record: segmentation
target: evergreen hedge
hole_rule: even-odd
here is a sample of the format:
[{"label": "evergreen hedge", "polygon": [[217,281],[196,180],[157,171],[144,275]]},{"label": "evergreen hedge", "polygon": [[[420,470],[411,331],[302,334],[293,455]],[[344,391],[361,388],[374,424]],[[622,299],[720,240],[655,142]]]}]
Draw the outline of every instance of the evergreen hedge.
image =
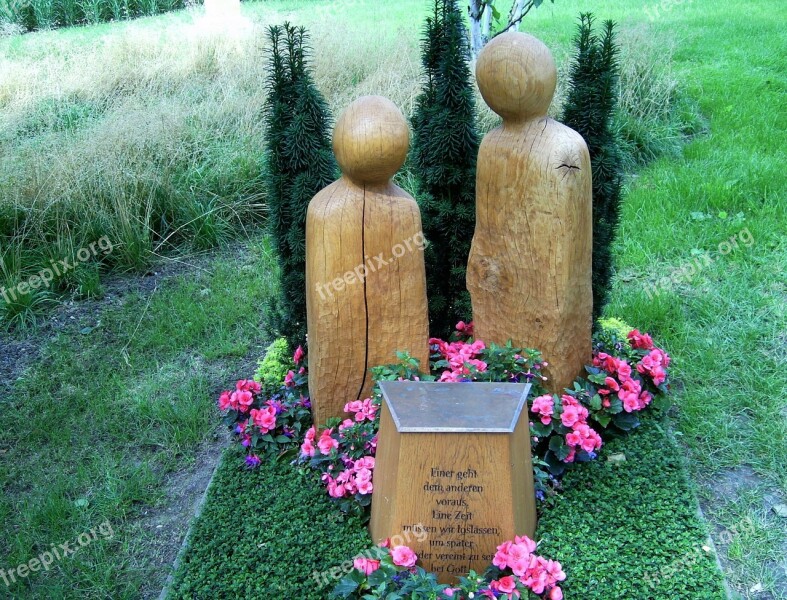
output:
[{"label": "evergreen hedge", "polygon": [[268,323],[274,334],[286,337],[293,347],[306,338],[305,257],[305,224],[308,205],[313,196],[336,179],[338,170],[331,147],[330,114],[326,101],[314,84],[309,61],[308,36],[305,29],[285,23],[283,27],[273,25],[267,30],[270,47],[269,56],[268,97],[265,107],[267,169],[264,174],[267,190],[269,231],[278,257],[280,272],[279,295],[268,307]]},{"label": "evergreen hedge", "polygon": [[574,41],[576,52],[570,75],[569,91],[565,104],[562,122],[582,135],[589,149],[593,179],[593,249],[592,253],[594,320],[600,316],[609,296],[614,268],[612,249],[620,218],[621,192],[623,166],[619,142],[612,127],[612,120],[617,108],[619,71],[618,59],[619,47],[616,41],[615,24],[611,21],[604,21],[601,36],[594,32],[594,16],[590,13],[582,13]]},{"label": "evergreen hedge", "polygon": [[457,321],[470,319],[472,311],[466,285],[466,267],[475,225],[475,183],[479,136],[476,126],[475,100],[469,64],[469,47],[463,15],[456,0],[435,0],[432,15],[427,19],[422,40],[423,89],[416,102],[413,118],[413,169],[418,182],[418,198],[421,206],[424,232],[429,244],[425,252],[431,335],[448,339]]}]

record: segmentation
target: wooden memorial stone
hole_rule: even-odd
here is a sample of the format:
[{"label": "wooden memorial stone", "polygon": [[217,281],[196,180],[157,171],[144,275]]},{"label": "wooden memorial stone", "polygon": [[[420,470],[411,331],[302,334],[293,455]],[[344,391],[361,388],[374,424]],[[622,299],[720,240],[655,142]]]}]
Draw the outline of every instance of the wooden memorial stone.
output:
[{"label": "wooden memorial stone", "polygon": [[373,385],[370,372],[371,367],[396,362],[396,351],[406,351],[421,361],[421,369],[429,369],[428,322],[423,235],[419,207],[411,196],[390,181],[404,162],[409,147],[409,131],[405,118],[392,102],[380,96],[367,96],[354,101],[338,119],[333,136],[333,148],[343,174],[341,178],[318,193],[309,204],[306,227],[306,285],[309,356],[309,385],[315,424],[322,425],[329,418],[343,416],[345,403],[370,397]]},{"label": "wooden memorial stone", "polygon": [[[531,385],[506,383],[434,383],[405,381],[389,382],[380,383],[384,398],[381,415],[375,470],[370,530],[374,543],[389,538],[406,538],[426,570],[435,572],[442,583],[451,583],[471,569],[481,572],[490,564],[498,546],[516,535],[535,536],[536,512],[528,414],[526,400]],[[414,531],[417,539],[407,536]]]},{"label": "wooden memorial stone", "polygon": [[476,67],[477,82],[486,103],[503,118],[503,124],[483,137],[477,164],[477,218],[467,272],[467,284],[471,297],[476,338],[504,345],[510,338],[516,346],[539,349],[549,363],[550,389],[557,392],[571,385],[591,356],[592,302],[591,273],[592,249],[592,183],[589,153],[580,134],[546,116],[556,85],[556,67],[549,49],[534,36],[512,31],[496,37],[480,52]]}]

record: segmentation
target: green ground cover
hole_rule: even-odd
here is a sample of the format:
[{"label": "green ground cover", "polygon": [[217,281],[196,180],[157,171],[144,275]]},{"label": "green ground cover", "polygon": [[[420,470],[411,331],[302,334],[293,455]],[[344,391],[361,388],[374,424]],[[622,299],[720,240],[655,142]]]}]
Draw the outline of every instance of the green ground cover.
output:
[{"label": "green ground cover", "polygon": [[[536,538],[543,540],[538,554],[560,561],[567,576],[563,588],[568,599],[648,598],[654,600],[682,598],[723,600],[726,596],[714,552],[708,547],[706,526],[698,516],[696,498],[688,480],[681,450],[673,443],[659,421],[649,417],[638,432],[608,444],[600,460],[575,469],[565,479],[565,490],[554,506],[544,508]],[[233,450],[226,453],[201,516],[195,521],[193,535],[173,585],[169,598],[211,598],[231,596],[238,598],[285,597],[319,600],[326,598],[337,581],[330,577],[330,569],[357,555],[371,543],[364,527],[356,520],[345,518],[313,475],[304,476],[288,464],[266,464],[258,471],[248,472],[239,453]],[[625,462],[608,462],[606,456],[625,454]]]}]

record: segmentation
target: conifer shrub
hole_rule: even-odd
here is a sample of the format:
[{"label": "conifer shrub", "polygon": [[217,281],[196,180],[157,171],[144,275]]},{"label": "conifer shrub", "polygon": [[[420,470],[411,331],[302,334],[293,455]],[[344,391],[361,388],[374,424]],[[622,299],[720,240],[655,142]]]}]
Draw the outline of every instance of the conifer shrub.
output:
[{"label": "conifer shrub", "polygon": [[267,30],[270,47],[269,55],[268,98],[265,105],[266,145],[266,164],[264,176],[269,209],[268,226],[280,267],[279,295],[267,306],[268,324],[274,333],[285,336],[293,347],[306,338],[305,262],[305,226],[308,204],[315,194],[337,178],[337,167],[331,148],[329,111],[326,101],[314,84],[309,61],[308,35],[305,29],[285,22],[284,26],[272,26]]},{"label": "conifer shrub", "polygon": [[614,272],[612,249],[620,218],[621,194],[623,167],[620,146],[612,125],[617,108],[619,72],[619,47],[616,40],[616,25],[611,21],[604,21],[600,35],[594,30],[594,16],[590,13],[582,13],[574,40],[576,54],[571,69],[568,95],[565,103],[562,121],[580,134],[586,141],[591,159],[593,182],[593,248],[592,255],[593,306],[594,320],[599,317],[607,301]]},{"label": "conifer shrub", "polygon": [[479,137],[476,125],[476,106],[469,64],[469,47],[462,12],[455,0],[435,0],[432,14],[426,21],[422,43],[423,87],[417,99],[413,117],[413,167],[418,183],[418,199],[421,206],[424,232],[427,239],[426,260],[431,336],[448,338],[457,322],[471,318],[470,298],[466,288],[466,267],[475,224],[475,182]]}]

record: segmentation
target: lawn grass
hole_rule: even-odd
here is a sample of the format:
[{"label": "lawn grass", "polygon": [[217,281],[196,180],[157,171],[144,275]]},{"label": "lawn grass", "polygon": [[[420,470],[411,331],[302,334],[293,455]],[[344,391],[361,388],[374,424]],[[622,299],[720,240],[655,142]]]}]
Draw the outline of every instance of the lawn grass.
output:
[{"label": "lawn grass", "polygon": [[0,568],[9,570],[34,558],[54,545],[72,540],[107,521],[115,534],[80,549],[73,557],[56,562],[48,572],[33,573],[8,589],[0,583],[0,597],[29,598],[138,598],[151,590],[157,595],[167,573],[155,570],[150,551],[161,532],[145,530],[138,521],[165,502],[170,479],[193,468],[197,450],[214,441],[218,424],[215,395],[227,382],[228,374],[251,369],[263,350],[260,308],[269,296],[275,262],[266,243],[259,242],[207,264],[205,270],[190,270],[146,291],[121,294],[98,310],[79,315],[43,347],[41,359],[15,386],[13,395],[0,398],[3,421],[0,438]]},{"label": "lawn grass", "polygon": [[[780,25],[787,13],[780,2],[743,2],[731,4],[696,2],[675,7],[655,25],[683,32],[675,61],[710,123],[710,134],[687,145],[683,160],[660,160],[642,173],[628,190],[618,248],[620,273],[609,312],[650,328],[676,358],[674,372],[683,385],[678,390],[676,428],[689,450],[705,513],[715,527],[715,538],[725,558],[726,573],[734,590],[749,598],[787,598],[787,522],[772,511],[773,505],[787,501],[787,380],[785,376],[785,273],[787,269],[787,192],[787,182],[783,170],[787,140],[787,81],[781,57],[787,45],[787,36]],[[709,252],[713,260],[687,281],[665,287],[651,300],[645,287],[694,259],[699,252]],[[754,531],[728,544],[722,533],[749,516],[755,523]],[[744,232],[744,242],[728,253],[724,243]]]}]

